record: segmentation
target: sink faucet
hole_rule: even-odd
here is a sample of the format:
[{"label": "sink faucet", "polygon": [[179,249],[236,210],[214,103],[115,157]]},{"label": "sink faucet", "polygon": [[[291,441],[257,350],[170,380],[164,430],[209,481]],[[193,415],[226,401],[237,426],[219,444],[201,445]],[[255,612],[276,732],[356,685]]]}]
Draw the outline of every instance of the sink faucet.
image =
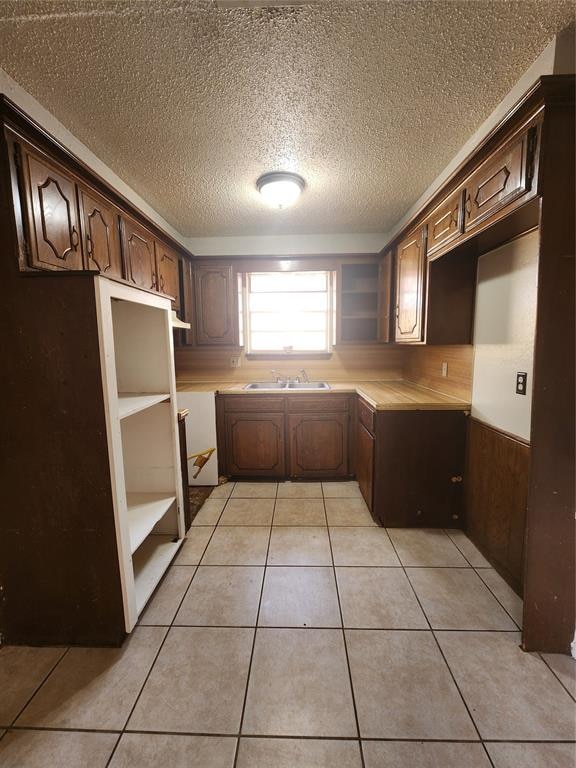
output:
[{"label": "sink faucet", "polygon": [[284,377],[280,374],[274,369],[270,371],[273,377],[274,381],[281,384],[286,383],[286,378]]},{"label": "sink faucet", "polygon": [[307,373],[305,369],[304,368],[300,370],[301,377],[302,382],[307,383],[309,382],[309,378]]}]

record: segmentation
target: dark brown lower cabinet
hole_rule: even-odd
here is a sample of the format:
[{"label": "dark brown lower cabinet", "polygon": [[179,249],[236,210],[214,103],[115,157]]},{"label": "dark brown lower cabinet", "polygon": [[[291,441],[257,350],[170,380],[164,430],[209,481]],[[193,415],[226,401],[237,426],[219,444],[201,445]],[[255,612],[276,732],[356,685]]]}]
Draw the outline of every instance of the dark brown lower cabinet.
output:
[{"label": "dark brown lower cabinet", "polygon": [[261,477],[283,477],[286,473],[284,418],[283,414],[269,414],[253,412],[245,413],[225,413],[224,419],[225,429],[225,455],[226,473],[232,476]]},{"label": "dark brown lower cabinet", "polygon": [[366,428],[362,423],[357,422],[356,447],[356,477],[363,497],[371,512],[373,508],[374,468],[375,438]]},{"label": "dark brown lower cabinet", "polygon": [[289,475],[293,478],[345,477],[349,475],[348,460],[348,413],[326,414],[305,413],[307,414],[289,414],[288,419],[289,441]]},{"label": "dark brown lower cabinet", "polygon": [[518,594],[522,594],[526,516],[529,482],[530,446],[479,421],[470,419],[466,469],[466,529],[469,536]]},{"label": "dark brown lower cabinet", "polygon": [[457,411],[378,411],[376,415],[373,516],[381,525],[389,527],[462,527],[463,485],[467,420],[465,413]]},{"label": "dark brown lower cabinet", "polygon": [[350,399],[348,395],[325,393],[318,395],[306,393],[291,395],[264,395],[242,394],[222,395],[217,397],[219,464],[219,471],[231,477],[314,479],[337,479],[351,476],[349,415]]}]

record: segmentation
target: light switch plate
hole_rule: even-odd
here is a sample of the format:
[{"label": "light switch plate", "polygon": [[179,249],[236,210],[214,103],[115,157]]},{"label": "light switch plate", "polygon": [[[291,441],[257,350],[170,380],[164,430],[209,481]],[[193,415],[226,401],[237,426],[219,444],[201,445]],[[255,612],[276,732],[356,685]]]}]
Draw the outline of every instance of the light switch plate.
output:
[{"label": "light switch plate", "polygon": [[240,357],[238,356],[231,356],[230,359],[230,367],[232,368],[236,368],[240,367]]}]

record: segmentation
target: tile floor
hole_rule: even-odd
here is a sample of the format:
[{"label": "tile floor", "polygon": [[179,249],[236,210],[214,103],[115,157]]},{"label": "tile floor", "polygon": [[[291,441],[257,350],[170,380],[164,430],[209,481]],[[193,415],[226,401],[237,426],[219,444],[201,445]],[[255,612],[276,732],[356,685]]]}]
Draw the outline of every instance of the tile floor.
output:
[{"label": "tile floor", "polygon": [[523,604],[461,531],[379,529],[373,522],[355,483],[238,483],[217,487],[196,518],[181,551],[149,604],[136,629],[121,649],[1,648],[0,653],[0,765],[4,768],[148,768],[490,768],[575,768],[575,662],[566,656],[525,654],[518,647]]}]

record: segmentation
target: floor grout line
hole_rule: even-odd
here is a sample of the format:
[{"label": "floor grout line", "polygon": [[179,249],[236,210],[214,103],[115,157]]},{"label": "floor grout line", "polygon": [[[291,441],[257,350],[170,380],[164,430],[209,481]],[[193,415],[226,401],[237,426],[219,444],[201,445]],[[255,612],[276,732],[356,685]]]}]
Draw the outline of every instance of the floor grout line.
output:
[{"label": "floor grout line", "polygon": [[342,637],[345,654],[352,700],[355,720],[358,736],[358,743],[362,768],[365,768],[365,761],[358,712],[349,656],[342,608],[336,569],[330,533],[330,528],[328,525],[328,517],[326,507],[326,499],[324,496],[324,489],[322,484],[323,501],[328,533],[328,538],[332,562],[332,568],[340,616]]},{"label": "floor grout line", "polygon": [[10,727],[14,726],[15,723],[32,701],[51,676],[60,663],[66,656],[72,648],[71,646],[65,648],[64,652],[62,654],[53,665],[29,697],[26,702],[18,712],[11,722]]},{"label": "floor grout line", "polygon": [[257,612],[255,622],[253,639],[249,663],[243,702],[233,763],[233,768],[237,766],[245,714],[253,661],[257,635],[259,619],[266,576],[266,571],[269,554],[272,535],[274,517],[276,509],[276,504],[278,496],[278,484],[276,484],[276,495],[274,499],[274,503],[268,538],[268,541],[263,571]]},{"label": "floor grout line", "polygon": [[456,680],[455,676],[451,668],[441,647],[437,637],[426,612],[414,587],[403,565],[395,545],[393,539],[389,536],[393,548],[397,556],[401,563],[406,579],[410,585],[415,598],[429,626],[431,634],[447,669],[471,721],[481,743],[485,754],[492,768],[495,768],[492,760],[485,745],[477,725],[473,717],[469,707]]},{"label": "floor grout line", "polygon": [[[171,623],[167,626],[166,631],[161,643],[136,697],[128,715],[125,721],[119,737],[105,765],[106,768],[111,764],[122,737],[133,714],[163,648],[174,624],[174,622],[182,604],[198,571],[199,564],[204,556],[216,530],[216,526],[214,526],[211,534],[204,548],[198,564],[188,567],[194,567],[194,571],[187,587],[174,613]],[[154,595],[162,585],[166,576],[169,572],[171,566],[169,566],[156,589]],[[220,518],[226,507],[229,499],[227,499],[220,514]],[[189,531],[186,531],[185,536],[187,536],[192,526],[190,526]],[[146,607],[150,604],[150,599]]]},{"label": "floor grout line", "polygon": [[[480,580],[496,600],[518,629],[519,631],[523,631],[521,627],[506,607],[491,588],[477,572],[479,570],[495,570],[491,565],[487,566],[474,566],[469,558],[448,533],[446,529],[442,529],[474,571]],[[469,539],[468,539],[473,546],[475,547],[474,543]],[[462,530],[462,531],[466,537],[466,534],[461,528],[456,530]]]}]

